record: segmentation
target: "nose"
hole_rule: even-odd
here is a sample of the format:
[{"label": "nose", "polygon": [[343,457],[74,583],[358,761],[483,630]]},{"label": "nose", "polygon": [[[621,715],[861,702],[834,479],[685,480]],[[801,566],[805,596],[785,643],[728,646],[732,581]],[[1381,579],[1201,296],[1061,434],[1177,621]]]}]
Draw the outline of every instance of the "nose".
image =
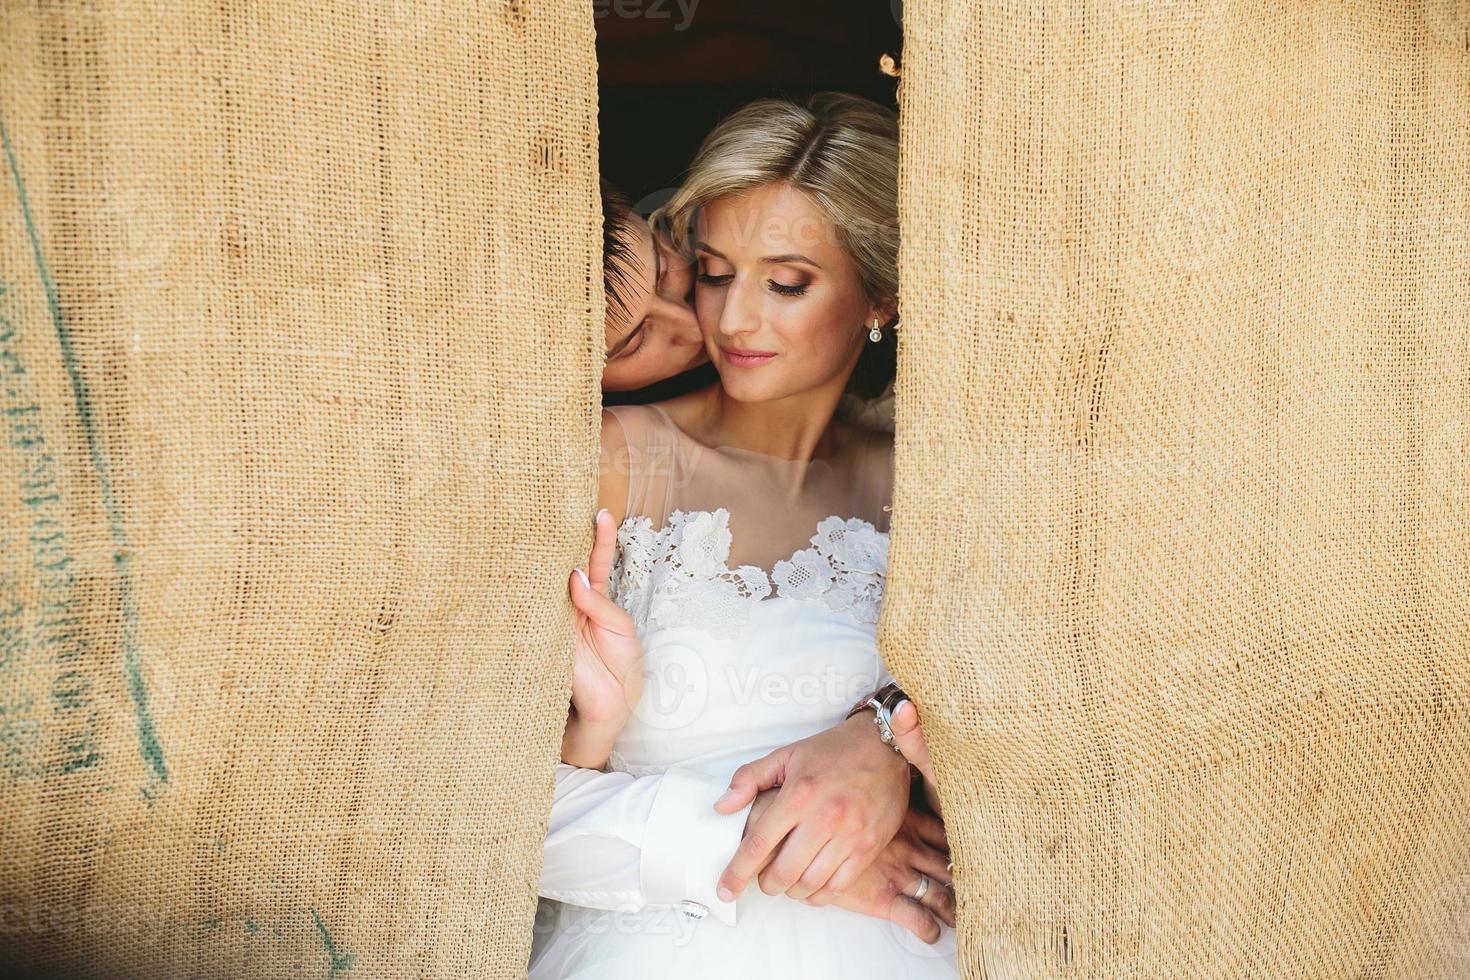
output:
[{"label": "nose", "polygon": [[757,332],[760,326],[759,303],[761,298],[755,294],[756,283],[743,281],[743,277],[738,277],[726,287],[717,325],[718,331],[722,336],[733,337]]}]

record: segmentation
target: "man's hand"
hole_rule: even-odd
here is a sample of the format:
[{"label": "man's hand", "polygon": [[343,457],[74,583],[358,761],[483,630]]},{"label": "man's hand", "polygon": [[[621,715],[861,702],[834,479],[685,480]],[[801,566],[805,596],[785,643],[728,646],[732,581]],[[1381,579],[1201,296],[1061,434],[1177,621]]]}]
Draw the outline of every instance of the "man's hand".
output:
[{"label": "man's hand", "polygon": [[744,832],[747,836],[758,821],[761,815],[774,801],[779,792],[779,787],[760,791],[753,802],[747,816]]},{"label": "man's hand", "polygon": [[891,727],[897,744],[905,758],[919,770],[923,777],[923,789],[926,801],[934,812],[942,817],[937,784],[919,721],[917,708],[910,700],[903,700],[898,705],[892,715]]},{"label": "man's hand", "polygon": [[[932,816],[910,809],[906,813],[899,831],[852,887],[844,891],[823,888],[804,900],[808,905],[833,904],[863,914],[888,920],[910,931],[924,942],[932,945],[940,938],[939,919],[953,928],[956,908],[952,873],[947,870],[949,850],[942,822]],[[932,882],[921,900],[915,900],[912,896],[920,874],[927,875]]]},{"label": "man's hand", "polygon": [[882,851],[900,827],[908,807],[910,768],[906,760],[879,740],[869,713],[861,712],[840,724],[739,767],[732,776],[731,789],[714,804],[717,812],[732,813],[754,800],[760,792],[779,786],[773,801],[757,815],[755,805],[747,821],[747,834],[719,879],[718,892],[725,902],[736,898],[756,874],[765,893],[803,899],[826,886],[840,891],[849,888]]}]

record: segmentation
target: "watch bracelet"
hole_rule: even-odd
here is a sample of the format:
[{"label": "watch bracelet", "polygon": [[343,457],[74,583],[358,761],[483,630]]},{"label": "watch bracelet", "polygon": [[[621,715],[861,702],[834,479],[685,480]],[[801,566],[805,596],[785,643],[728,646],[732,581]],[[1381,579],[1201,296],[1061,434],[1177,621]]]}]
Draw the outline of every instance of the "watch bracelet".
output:
[{"label": "watch bracelet", "polygon": [[890,726],[885,725],[882,708],[889,703],[896,703],[907,698],[901,688],[894,682],[889,682],[853,706],[848,712],[846,717],[850,718],[855,714],[865,708],[872,707],[874,711],[873,721],[881,741],[896,754],[902,755],[902,750],[898,745]]},{"label": "watch bracelet", "polygon": [[850,707],[844,717],[849,719],[860,710],[869,707],[875,707],[870,703],[875,700],[880,700],[891,690],[903,693],[897,684],[893,682],[888,682],[870,694],[866,695]]}]

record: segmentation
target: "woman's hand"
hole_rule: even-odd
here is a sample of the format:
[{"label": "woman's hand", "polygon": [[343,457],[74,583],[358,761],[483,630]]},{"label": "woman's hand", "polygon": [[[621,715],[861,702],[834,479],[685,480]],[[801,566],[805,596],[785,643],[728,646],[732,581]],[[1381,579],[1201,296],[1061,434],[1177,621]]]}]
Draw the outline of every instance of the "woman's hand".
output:
[{"label": "woman's hand", "polygon": [[[885,919],[910,931],[925,943],[934,944],[940,937],[939,919],[953,928],[955,924],[955,902],[952,873],[946,868],[950,859],[947,839],[942,822],[930,815],[911,809],[906,812],[901,828],[876,859],[851,887],[841,891],[825,886],[802,901],[810,905],[835,905],[863,914]],[[912,897],[921,874],[931,878],[930,884],[922,898],[917,901]]]},{"label": "woman's hand", "polygon": [[764,892],[802,899],[829,884],[836,889],[849,888],[876,858],[899,828],[908,805],[911,769],[907,761],[880,740],[868,714],[859,713],[839,724],[739,767],[732,776],[731,789],[714,804],[717,811],[730,814],[756,799],[758,792],[778,787],[773,803],[747,819],[747,834],[720,877],[717,889],[725,902],[737,897],[756,874]]},{"label": "woman's hand", "polygon": [[577,611],[570,713],[563,741],[562,761],[587,768],[602,768],[612,744],[638,702],[643,689],[643,653],[632,617],[608,597],[608,584],[615,552],[616,532],[611,514],[604,508],[595,516],[595,536],[585,581],[581,570],[574,570],[569,579],[569,595]]}]

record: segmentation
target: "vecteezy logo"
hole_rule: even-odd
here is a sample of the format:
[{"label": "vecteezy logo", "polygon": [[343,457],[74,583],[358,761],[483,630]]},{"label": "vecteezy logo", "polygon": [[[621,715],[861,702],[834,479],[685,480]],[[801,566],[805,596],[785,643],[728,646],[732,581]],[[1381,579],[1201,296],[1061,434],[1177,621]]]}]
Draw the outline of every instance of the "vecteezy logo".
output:
[{"label": "vecteezy logo", "polygon": [[[1432,933],[1436,946],[1450,957],[1457,966],[1470,970],[1470,874],[1460,874],[1450,879],[1437,894],[1437,898],[1428,912],[1433,919]],[[1467,974],[1458,971],[1453,974],[1459,976]]]},{"label": "vecteezy logo", "polygon": [[668,730],[685,728],[700,716],[707,703],[709,691],[708,669],[703,657],[693,648],[681,644],[667,643],[646,652],[645,680],[643,693],[634,709],[634,716],[650,728]]},{"label": "vecteezy logo", "polygon": [[1470,52],[1470,0],[1421,0],[1424,19],[1432,35],[1441,41]]},{"label": "vecteezy logo", "polygon": [[1132,19],[1152,30],[1214,28],[1221,23],[1228,0],[1118,0],[1117,9],[1122,17]]},{"label": "vecteezy logo", "polygon": [[656,210],[668,204],[678,191],[676,187],[659,188],[644,195],[633,204],[631,210],[646,219]]},{"label": "vecteezy logo", "polygon": [[413,42],[423,42],[443,27],[445,13],[443,0],[391,0],[387,5],[386,25],[395,39]]},{"label": "vecteezy logo", "polygon": [[1181,187],[1166,194],[1163,205],[1155,211],[1152,226],[1152,237],[1159,252],[1174,266],[1196,272],[1201,271],[1221,260],[1233,250],[1239,233],[1238,218],[1229,195],[1220,186],[1208,183],[1193,187]]}]

